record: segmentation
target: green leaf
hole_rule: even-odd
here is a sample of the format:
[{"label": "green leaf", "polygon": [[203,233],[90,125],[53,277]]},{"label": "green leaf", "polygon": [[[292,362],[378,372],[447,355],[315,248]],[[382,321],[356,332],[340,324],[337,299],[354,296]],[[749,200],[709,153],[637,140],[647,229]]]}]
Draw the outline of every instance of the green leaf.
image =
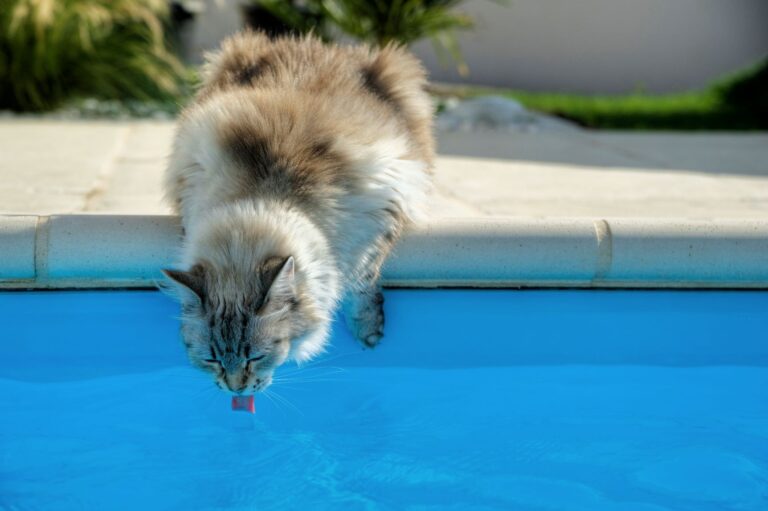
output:
[{"label": "green leaf", "polygon": [[169,48],[165,38],[168,4],[163,0],[0,0],[0,109],[27,110],[46,110],[54,108],[69,98],[84,96],[107,99],[147,99],[170,100],[180,93],[184,84],[184,68]]}]

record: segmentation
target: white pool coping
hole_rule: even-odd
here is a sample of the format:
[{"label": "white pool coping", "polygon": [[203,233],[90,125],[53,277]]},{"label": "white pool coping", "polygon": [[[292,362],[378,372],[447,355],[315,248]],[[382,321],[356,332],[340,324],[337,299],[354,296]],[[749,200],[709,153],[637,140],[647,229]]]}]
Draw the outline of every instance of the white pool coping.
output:
[{"label": "white pool coping", "polygon": [[[768,289],[768,220],[700,221],[631,219],[560,219],[484,218],[480,219],[455,219],[426,224],[409,231],[387,264],[383,276],[385,285],[399,287],[484,287],[507,288],[530,287],[641,288],[743,288]],[[0,216],[0,289],[125,288],[152,288],[162,268],[175,266],[181,235],[175,216],[85,215],[25,216]]]}]

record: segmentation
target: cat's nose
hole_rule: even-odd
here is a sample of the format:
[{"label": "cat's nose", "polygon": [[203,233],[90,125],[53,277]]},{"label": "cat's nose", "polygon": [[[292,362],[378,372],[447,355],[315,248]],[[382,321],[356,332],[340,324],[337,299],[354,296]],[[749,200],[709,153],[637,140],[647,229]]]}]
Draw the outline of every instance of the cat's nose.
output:
[{"label": "cat's nose", "polygon": [[225,377],[224,379],[226,387],[231,391],[235,393],[241,394],[247,387],[246,383],[239,384],[235,384],[231,381],[229,377]]}]

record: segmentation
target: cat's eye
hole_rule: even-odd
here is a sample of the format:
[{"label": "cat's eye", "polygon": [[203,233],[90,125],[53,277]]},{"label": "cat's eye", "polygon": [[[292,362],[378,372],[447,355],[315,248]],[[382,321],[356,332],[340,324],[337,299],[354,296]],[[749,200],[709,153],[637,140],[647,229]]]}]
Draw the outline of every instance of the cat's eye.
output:
[{"label": "cat's eye", "polygon": [[205,359],[204,362],[211,364],[221,364],[220,360],[216,359]]},{"label": "cat's eye", "polygon": [[265,358],[265,354],[260,354],[260,355],[253,357],[248,358],[248,362],[254,362],[259,361]]}]

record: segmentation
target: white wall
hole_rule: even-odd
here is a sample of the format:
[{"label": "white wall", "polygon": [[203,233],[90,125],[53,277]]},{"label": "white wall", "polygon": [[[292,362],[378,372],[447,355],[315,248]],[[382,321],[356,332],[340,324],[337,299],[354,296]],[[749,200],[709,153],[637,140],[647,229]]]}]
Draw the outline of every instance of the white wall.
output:
[{"label": "white wall", "polygon": [[[420,43],[413,49],[424,61],[435,81],[461,81],[479,84],[514,87],[533,90],[591,92],[624,92],[641,88],[655,92],[679,91],[703,86],[711,79],[746,66],[768,55],[768,0],[497,0],[466,0],[461,9],[476,17],[476,29],[461,36],[462,49],[471,73],[464,79],[451,67],[444,67],[439,63],[429,42]],[[242,27],[240,7],[246,0],[203,0],[206,11],[184,32],[187,60],[198,63],[202,52],[216,47],[220,39]]]},{"label": "white wall", "polygon": [[421,43],[414,48],[430,70],[433,81],[459,81],[536,90],[592,92],[622,92],[642,88],[655,92],[677,91],[700,87],[719,75],[736,70],[768,55],[768,0],[507,0],[505,5],[487,0],[468,0],[461,8],[476,17],[477,29],[461,36],[462,49],[471,74],[463,79],[452,69],[446,69],[439,64],[429,43]]}]

